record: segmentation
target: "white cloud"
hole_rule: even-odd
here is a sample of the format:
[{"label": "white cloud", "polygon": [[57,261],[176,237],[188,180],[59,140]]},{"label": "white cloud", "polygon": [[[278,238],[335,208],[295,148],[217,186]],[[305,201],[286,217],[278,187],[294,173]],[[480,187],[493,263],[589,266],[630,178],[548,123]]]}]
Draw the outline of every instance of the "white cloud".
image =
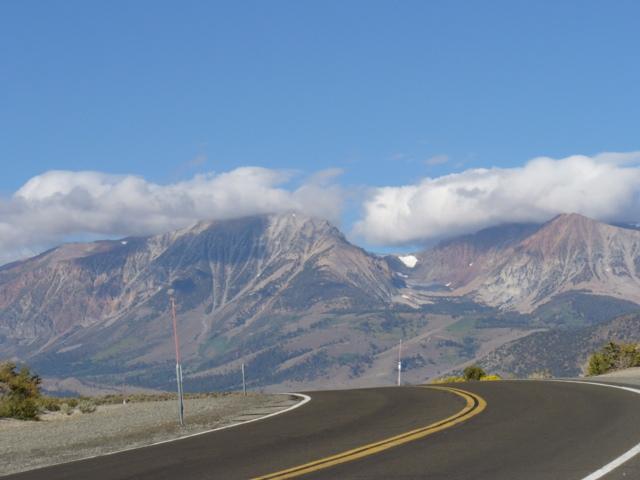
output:
[{"label": "white cloud", "polygon": [[406,245],[475,231],[488,226],[509,222],[542,222],[559,213],[576,212],[601,220],[640,221],[640,152],[567,157],[561,159],[537,158],[518,168],[474,169],[434,178],[425,178],[413,185],[380,188],[354,187],[347,192],[336,183],[341,169],[331,169],[315,173],[292,188],[293,172],[255,167],[245,167],[217,174],[200,174],[186,181],[168,184],[157,184],[138,176],[105,174],[100,172],[49,171],[30,179],[11,198],[0,199],[0,263],[35,254],[44,249],[68,240],[151,234],[183,227],[203,219],[223,219],[255,214],[295,210],[338,222],[348,193],[363,198],[363,214],[352,230],[355,235],[371,244],[386,246]]},{"label": "white cloud", "polygon": [[517,168],[474,169],[435,178],[425,178],[415,185],[375,188],[365,201],[363,218],[355,224],[354,233],[374,244],[385,245],[401,245],[477,231],[482,228],[508,222],[542,222],[559,213],[574,212],[602,220],[637,220],[640,216],[640,152],[625,153],[604,153],[591,157],[578,155],[560,159],[544,157],[536,158]]},{"label": "white cloud", "polygon": [[112,175],[99,172],[50,171],[32,178],[9,199],[0,200],[0,263],[36,253],[42,249],[72,238],[153,234],[183,227],[202,219],[222,219],[257,214],[296,210],[315,216],[337,221],[341,213],[343,196],[341,188],[331,180],[341,173],[336,169],[317,173],[297,188],[284,188],[292,176],[291,172],[255,167],[243,167],[225,173],[197,175],[190,180],[166,185],[152,183],[141,177],[129,175]]}]

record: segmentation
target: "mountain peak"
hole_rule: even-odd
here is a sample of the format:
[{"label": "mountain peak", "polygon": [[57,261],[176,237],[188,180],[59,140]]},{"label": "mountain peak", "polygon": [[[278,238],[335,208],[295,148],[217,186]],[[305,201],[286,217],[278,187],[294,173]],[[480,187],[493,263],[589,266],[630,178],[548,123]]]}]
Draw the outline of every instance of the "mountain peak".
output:
[{"label": "mountain peak", "polygon": [[300,227],[306,224],[313,224],[317,228],[328,227],[333,228],[332,224],[326,220],[295,211],[270,213],[250,215],[217,220],[201,220],[179,231],[198,233],[212,227],[222,225],[244,225],[251,222],[261,222],[272,225],[276,224],[283,225],[287,225],[290,227]]},{"label": "mountain peak", "polygon": [[598,221],[588,217],[581,214],[572,212],[573,213],[563,213],[556,216],[546,223],[549,225],[556,224],[588,225],[601,224]]},{"label": "mountain peak", "polygon": [[521,244],[526,249],[533,252],[538,252],[546,256],[558,250],[587,248],[587,246],[592,246],[594,242],[598,243],[602,236],[602,228],[607,226],[606,225],[580,214],[572,213],[559,215],[542,225],[538,231],[524,240]]}]

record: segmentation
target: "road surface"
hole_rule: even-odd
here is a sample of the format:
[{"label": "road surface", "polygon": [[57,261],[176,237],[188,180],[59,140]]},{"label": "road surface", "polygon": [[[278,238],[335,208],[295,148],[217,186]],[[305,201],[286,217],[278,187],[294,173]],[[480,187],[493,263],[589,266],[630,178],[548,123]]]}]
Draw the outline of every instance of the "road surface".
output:
[{"label": "road surface", "polygon": [[[311,479],[391,479],[476,480],[583,479],[640,443],[640,395],[626,391],[593,385],[539,381],[467,382],[451,386],[467,392],[417,386],[411,387],[311,392],[312,400],[302,407],[285,414],[239,427],[122,453],[45,468],[6,477],[17,480],[198,479],[296,478]],[[603,478],[610,479],[640,479],[640,462],[636,457]]]}]

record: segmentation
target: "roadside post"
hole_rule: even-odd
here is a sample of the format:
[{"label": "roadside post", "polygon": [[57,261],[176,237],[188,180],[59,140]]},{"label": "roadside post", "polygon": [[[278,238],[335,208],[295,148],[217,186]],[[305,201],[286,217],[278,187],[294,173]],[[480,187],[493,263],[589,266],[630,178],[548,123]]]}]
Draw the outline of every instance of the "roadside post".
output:
[{"label": "roadside post", "polygon": [[400,339],[399,347],[398,352],[397,373],[397,386],[401,386],[402,365],[401,354],[402,356],[402,339]]},{"label": "roadside post", "polygon": [[172,311],[173,329],[176,360],[176,375],[179,409],[179,422],[181,427],[184,427],[184,409],[183,386],[183,377],[180,357],[178,333],[177,328],[176,313],[175,300],[171,291],[170,290]]},{"label": "roadside post", "polygon": [[246,391],[245,372],[245,365],[243,362],[241,367],[242,373],[242,381],[243,395],[246,396]]}]

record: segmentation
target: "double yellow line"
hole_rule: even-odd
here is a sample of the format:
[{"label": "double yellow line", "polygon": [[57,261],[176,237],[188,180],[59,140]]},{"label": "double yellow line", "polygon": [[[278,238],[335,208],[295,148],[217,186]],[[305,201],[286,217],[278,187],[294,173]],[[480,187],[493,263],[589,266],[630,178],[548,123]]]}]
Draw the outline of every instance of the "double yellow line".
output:
[{"label": "double yellow line", "polygon": [[446,391],[457,395],[465,399],[466,403],[465,407],[454,415],[424,427],[407,432],[373,443],[320,459],[309,463],[252,479],[254,480],[282,480],[292,478],[371,455],[420,439],[463,422],[482,412],[486,407],[486,401],[478,395],[456,388],[440,386],[429,386],[428,388]]}]

